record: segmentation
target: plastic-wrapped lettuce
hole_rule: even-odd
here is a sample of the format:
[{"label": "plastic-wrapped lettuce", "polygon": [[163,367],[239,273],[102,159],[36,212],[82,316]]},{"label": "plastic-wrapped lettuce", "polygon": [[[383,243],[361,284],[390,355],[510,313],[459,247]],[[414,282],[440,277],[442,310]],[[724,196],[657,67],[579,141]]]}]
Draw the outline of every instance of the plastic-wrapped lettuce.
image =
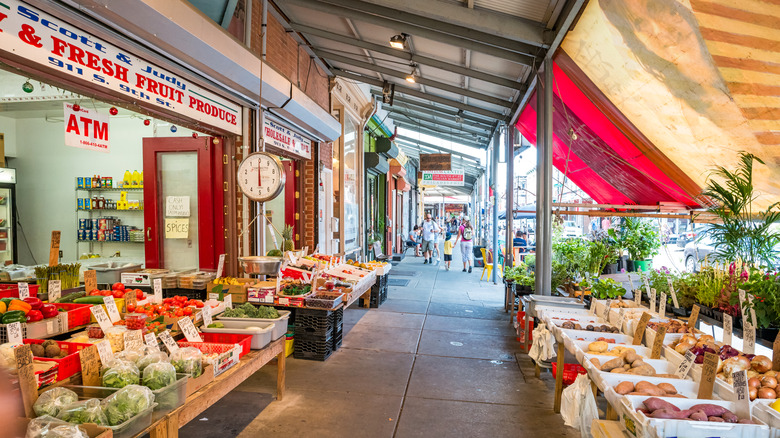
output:
[{"label": "plastic-wrapped lettuce", "polygon": [[187,374],[194,378],[199,377],[202,373],[202,355],[199,349],[192,347],[183,347],[171,353],[170,360],[171,364],[173,364],[177,372]]},{"label": "plastic-wrapped lettuce", "polygon": [[36,416],[42,416],[47,415],[55,417],[60,413],[61,409],[70,404],[78,401],[78,395],[72,390],[60,387],[56,387],[51,389],[50,389],[39,396],[33,406]]},{"label": "plastic-wrapped lettuce", "polygon": [[67,422],[76,424],[89,423],[94,423],[100,425],[104,425],[108,424],[107,418],[102,409],[100,400],[94,398],[72,403],[61,409],[57,417],[62,420]]},{"label": "plastic-wrapped lettuce", "polygon": [[116,426],[121,424],[129,420],[143,411],[153,406],[155,397],[151,390],[146,387],[138,385],[128,385],[103,400],[101,404],[109,425]]},{"label": "plastic-wrapped lettuce", "polygon": [[104,370],[102,381],[104,387],[121,388],[133,384],[138,384],[140,381],[140,373],[137,367],[133,363],[120,359],[116,359],[110,363],[108,368]]},{"label": "plastic-wrapped lettuce", "polygon": [[137,349],[126,349],[114,355],[115,359],[125,360],[132,363],[136,363],[138,360],[144,356],[144,351],[142,347]]},{"label": "plastic-wrapped lettuce", "polygon": [[140,372],[144,373],[143,372],[147,366],[153,363],[164,362],[168,362],[168,356],[165,352],[159,351],[151,351],[147,350],[145,355],[136,362],[136,366],[138,367]]},{"label": "plastic-wrapped lettuce", "polygon": [[68,423],[48,415],[44,415],[29,422],[26,433],[25,438],[88,438],[88,434],[81,429],[76,425]]},{"label": "plastic-wrapped lettuce", "polygon": [[176,371],[174,366],[167,362],[156,362],[158,363],[153,363],[146,367],[143,374],[142,384],[154,391],[165,387],[175,382],[176,380]]}]

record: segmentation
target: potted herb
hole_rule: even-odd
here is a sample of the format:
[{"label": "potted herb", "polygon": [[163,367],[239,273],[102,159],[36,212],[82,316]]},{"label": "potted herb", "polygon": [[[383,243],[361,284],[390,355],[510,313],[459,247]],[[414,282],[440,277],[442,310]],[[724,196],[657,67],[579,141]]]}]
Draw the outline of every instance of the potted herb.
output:
[{"label": "potted herb", "polygon": [[755,313],[757,326],[757,337],[770,341],[774,341],[778,333],[780,325],[780,275],[776,273],[771,274],[765,273],[755,269],[751,269],[748,280],[741,286],[744,290],[753,296],[752,303],[747,299],[744,304],[745,314],[749,316],[751,307]]}]

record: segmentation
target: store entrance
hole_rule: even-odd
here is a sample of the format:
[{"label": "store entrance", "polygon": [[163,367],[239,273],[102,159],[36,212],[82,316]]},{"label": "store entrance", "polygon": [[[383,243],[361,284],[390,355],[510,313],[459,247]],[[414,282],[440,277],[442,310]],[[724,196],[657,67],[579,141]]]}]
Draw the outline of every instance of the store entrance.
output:
[{"label": "store entrance", "polygon": [[223,139],[212,137],[187,138],[183,137],[166,138],[143,138],[143,166],[145,177],[144,195],[145,213],[145,241],[146,267],[181,271],[194,268],[215,269],[217,256],[224,252],[224,240],[220,233],[224,225],[222,210],[221,169],[214,157],[221,157]]}]

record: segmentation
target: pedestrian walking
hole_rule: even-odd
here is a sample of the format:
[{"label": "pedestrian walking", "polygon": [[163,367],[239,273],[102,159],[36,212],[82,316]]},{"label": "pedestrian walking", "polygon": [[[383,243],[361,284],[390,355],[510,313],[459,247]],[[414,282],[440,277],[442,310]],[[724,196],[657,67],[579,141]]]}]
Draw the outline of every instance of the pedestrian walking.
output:
[{"label": "pedestrian walking", "polygon": [[473,242],[474,232],[468,216],[464,216],[458,231],[458,236],[455,243],[460,242],[460,246],[463,262],[463,272],[472,273],[472,263],[471,259],[473,250]]},{"label": "pedestrian walking", "polygon": [[448,232],[446,235],[446,239],[444,243],[444,261],[446,270],[449,271],[451,266],[452,256],[453,250],[455,243],[452,234]]},{"label": "pedestrian walking", "polygon": [[432,253],[434,249],[434,243],[436,235],[440,232],[439,226],[432,219],[431,214],[427,214],[425,220],[422,225],[422,251],[425,258],[424,264],[433,263],[432,258]]}]

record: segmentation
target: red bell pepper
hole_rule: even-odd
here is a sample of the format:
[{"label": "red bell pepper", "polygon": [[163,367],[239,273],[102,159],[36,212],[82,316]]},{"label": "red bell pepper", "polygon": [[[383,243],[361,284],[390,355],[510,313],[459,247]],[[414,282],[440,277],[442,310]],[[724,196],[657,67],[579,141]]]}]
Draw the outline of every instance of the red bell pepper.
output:
[{"label": "red bell pepper", "polygon": [[30,310],[26,316],[26,319],[27,323],[35,322],[40,321],[44,319],[43,314],[38,310]]},{"label": "red bell pepper", "polygon": [[40,310],[40,309],[42,305],[43,304],[41,299],[34,297],[29,297],[22,300],[26,302],[31,306],[32,310]]},{"label": "red bell pepper", "polygon": [[44,319],[55,317],[57,316],[59,312],[57,308],[54,304],[44,304],[43,306],[42,304],[40,311],[42,314]]}]

